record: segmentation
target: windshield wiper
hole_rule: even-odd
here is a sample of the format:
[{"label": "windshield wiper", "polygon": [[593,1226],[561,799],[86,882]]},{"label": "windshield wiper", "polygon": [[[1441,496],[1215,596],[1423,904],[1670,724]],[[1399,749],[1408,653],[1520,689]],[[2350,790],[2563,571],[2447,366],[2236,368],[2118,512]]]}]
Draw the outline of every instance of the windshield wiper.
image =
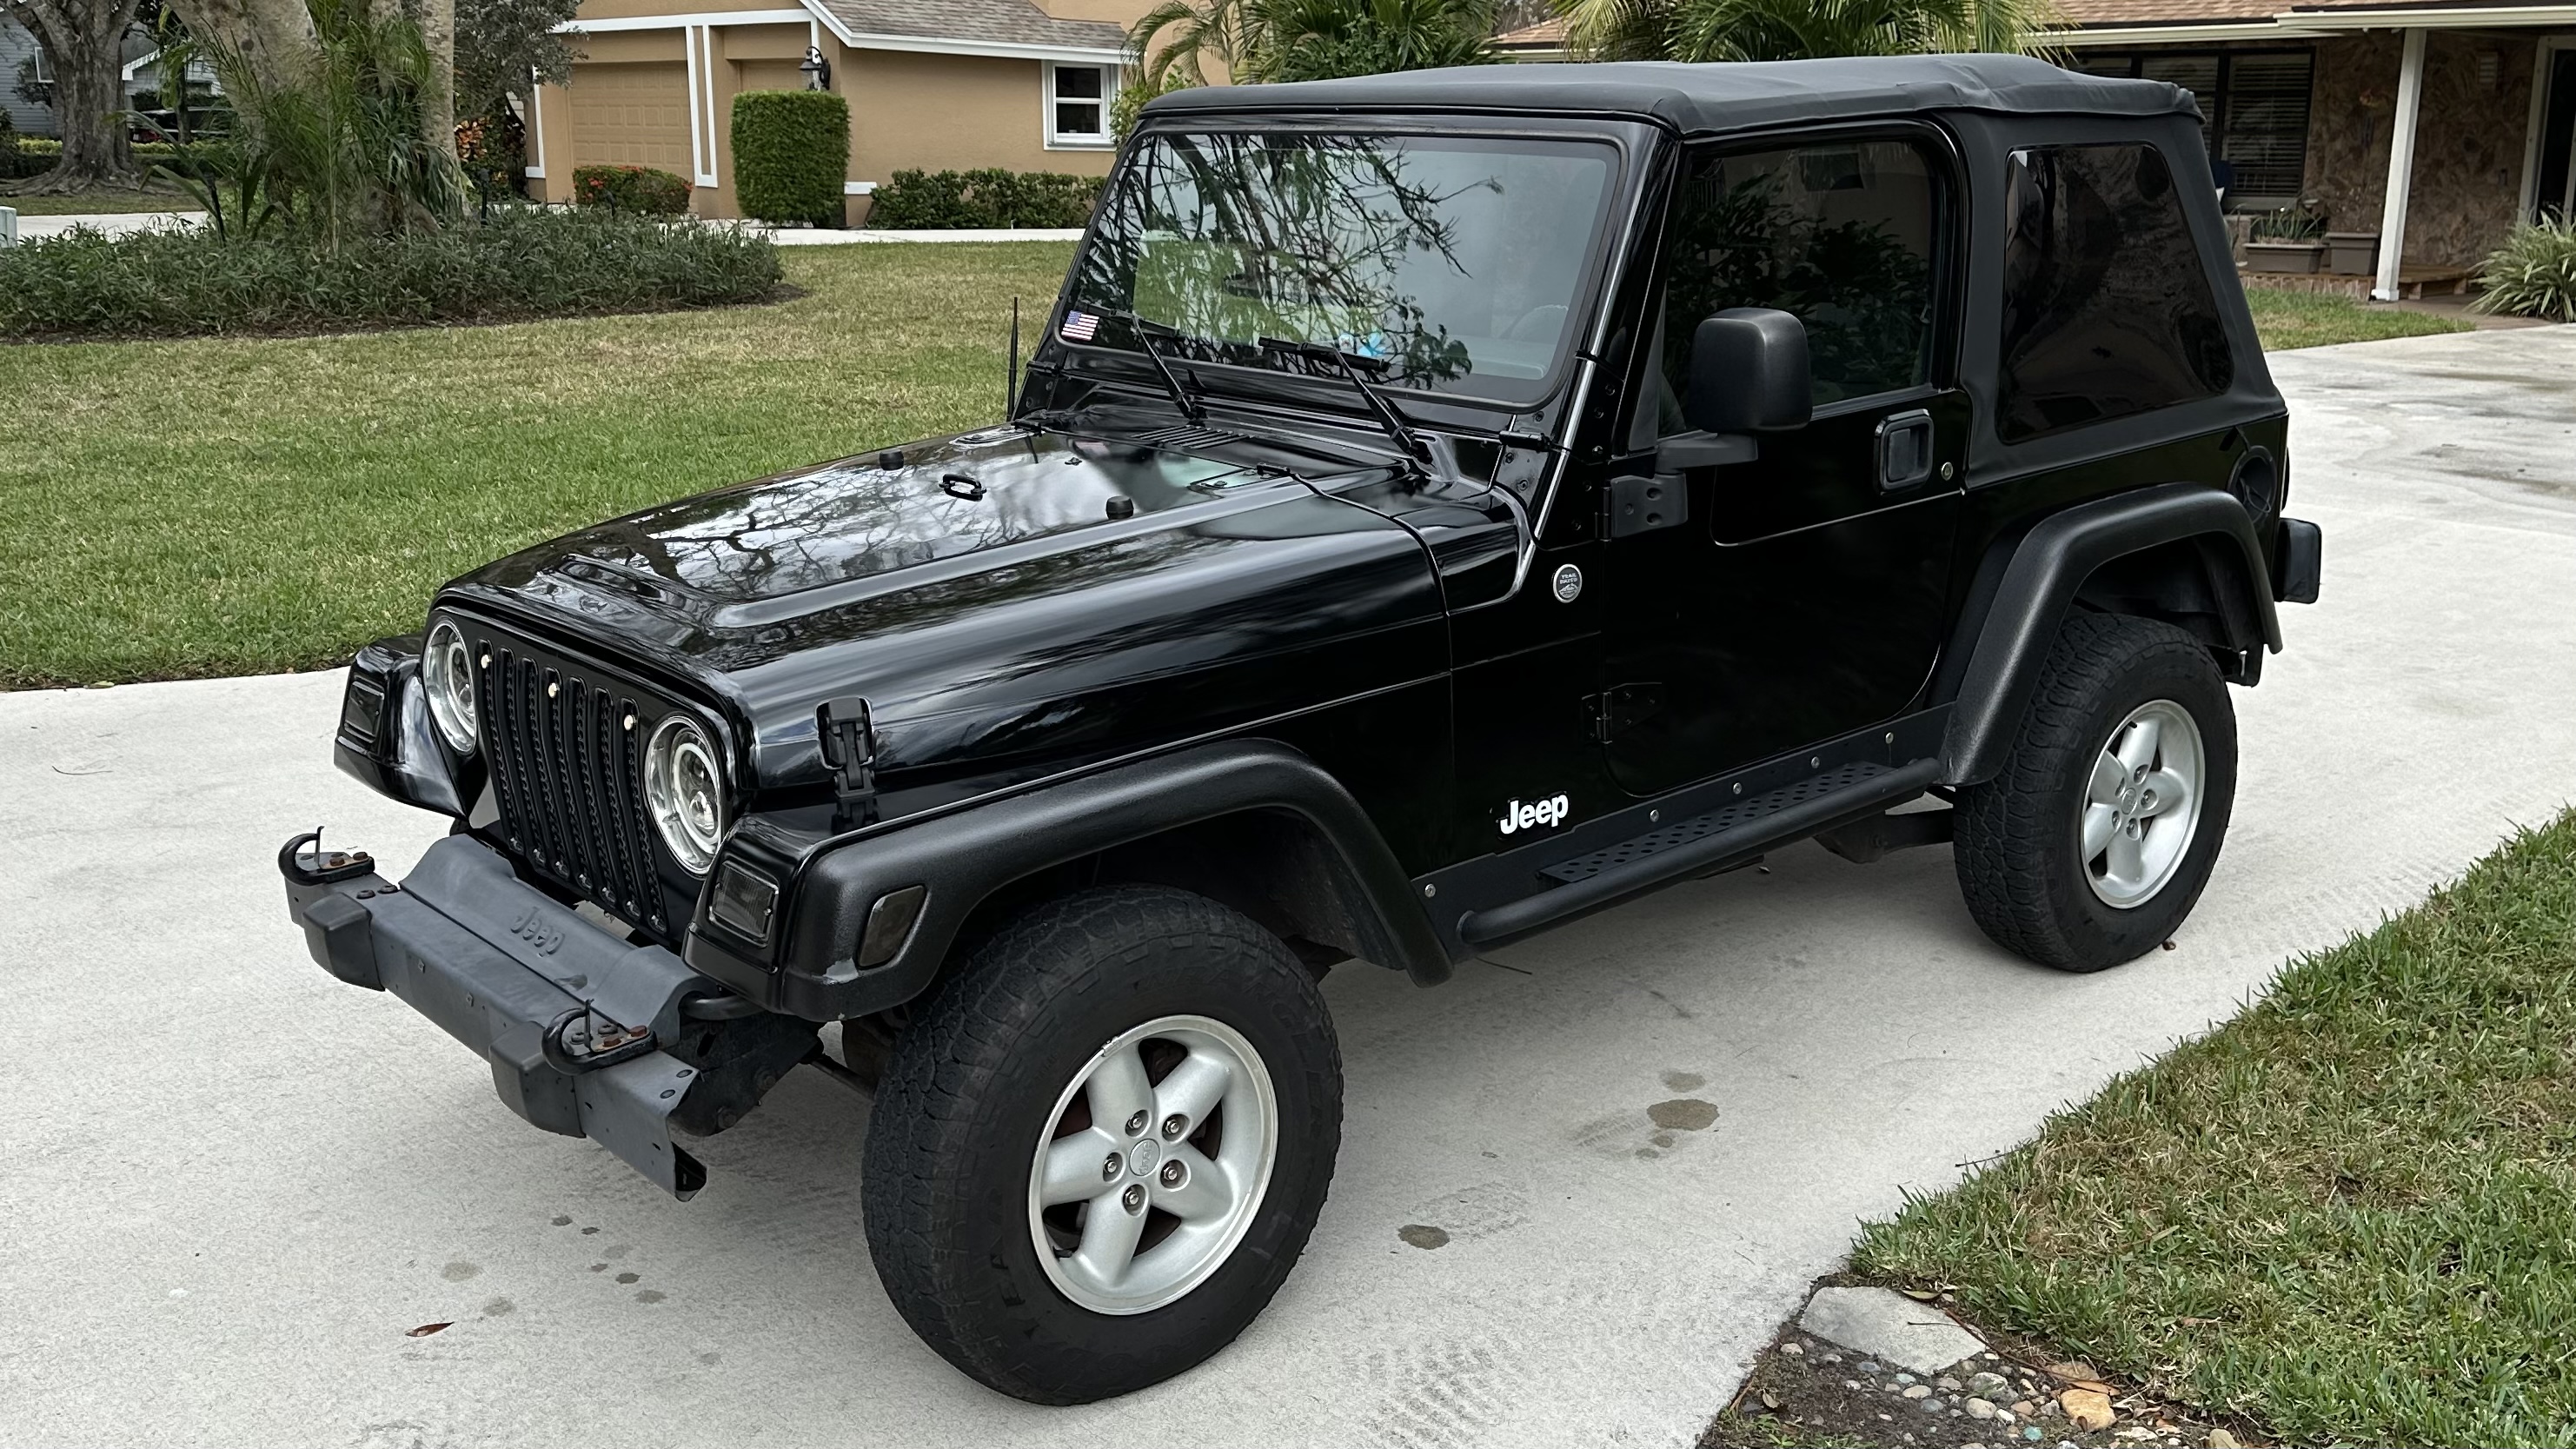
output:
[{"label": "windshield wiper", "polygon": [[1410,427],[1402,415],[1375,385],[1362,375],[1357,364],[1364,361],[1384,369],[1383,361],[1327,344],[1294,341],[1264,336],[1256,344],[1263,349],[1311,361],[1333,363],[1360,394],[1374,419],[1403,455],[1418,469],[1427,470],[1437,461],[1432,446]]},{"label": "windshield wiper", "polygon": [[1126,321],[1139,348],[1148,358],[1166,389],[1189,423],[1203,427],[1206,421],[1204,403],[1185,388],[1157,343],[1157,338],[1176,339],[1185,335],[1175,329],[1129,312],[1098,310],[1092,314],[1105,320]]}]

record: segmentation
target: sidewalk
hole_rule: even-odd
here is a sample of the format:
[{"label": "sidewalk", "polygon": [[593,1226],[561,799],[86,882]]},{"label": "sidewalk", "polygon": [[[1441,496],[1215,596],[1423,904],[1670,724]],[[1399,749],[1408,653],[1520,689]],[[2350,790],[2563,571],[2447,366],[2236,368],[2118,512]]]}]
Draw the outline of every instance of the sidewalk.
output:
[{"label": "sidewalk", "polygon": [[92,213],[53,215],[20,215],[17,225],[21,242],[59,235],[78,229],[86,229],[112,236],[121,236],[144,231],[193,226],[203,220],[203,211],[186,211],[123,213]]}]

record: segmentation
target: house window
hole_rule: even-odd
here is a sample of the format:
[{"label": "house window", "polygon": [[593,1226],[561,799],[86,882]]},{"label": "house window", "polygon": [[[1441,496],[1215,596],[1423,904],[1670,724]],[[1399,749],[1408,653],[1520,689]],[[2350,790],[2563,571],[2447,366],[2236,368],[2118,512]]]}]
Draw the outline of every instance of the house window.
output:
[{"label": "house window", "polygon": [[2213,166],[2231,211],[2266,211],[2296,204],[2303,192],[2314,52],[2306,50],[2246,50],[2219,52],[2160,52],[2084,55],[2079,68],[2090,73],[2168,81],[2192,92],[2200,105]]},{"label": "house window", "polygon": [[1065,147],[1109,146],[1108,106],[1114,86],[1114,67],[1099,65],[1051,64],[1047,67],[1047,145]]}]

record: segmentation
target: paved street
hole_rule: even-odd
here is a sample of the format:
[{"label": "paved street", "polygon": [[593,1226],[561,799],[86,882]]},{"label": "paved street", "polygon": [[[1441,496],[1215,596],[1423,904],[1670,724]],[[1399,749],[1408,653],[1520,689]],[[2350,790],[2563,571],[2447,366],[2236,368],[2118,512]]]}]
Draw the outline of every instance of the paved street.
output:
[{"label": "paved street", "polygon": [[[1686,886],[1505,950],[1434,992],[1365,966],[1329,979],[1349,1070],[1349,1122],[1335,1192],[1302,1267],[1245,1339],[1185,1379],[1108,1405],[1050,1412],[999,1399],[920,1348],[881,1296],[862,1243],[856,1177],[864,1104],[803,1072],[740,1129],[702,1144],[712,1184],[693,1204],[669,1202],[601,1149],[528,1129],[496,1101],[482,1065],[398,1002],[326,979],[284,918],[272,853],[313,823],[406,864],[437,830],[329,769],[336,675],[0,696],[0,1052],[13,1098],[0,1131],[0,1437],[12,1445],[1438,1445],[1687,1444],[1810,1278],[1837,1265],[1855,1223],[2029,1135],[2049,1110],[2233,1010],[2289,955],[2375,922],[2576,792],[2576,327],[2386,342],[2275,358],[2296,407],[2293,509],[2327,528],[2325,603],[2285,612],[2290,648],[2239,702],[2246,750],[2235,827],[2211,888],[2175,950],[2093,978],[2054,975],[1989,947],[1960,906],[1946,849],[1857,868],[1804,845],[1753,871]],[[1715,1103],[1715,1123],[1655,1150],[1647,1106],[1678,1097]],[[1398,1239],[1414,1223],[1447,1232],[1435,1250]]]}]

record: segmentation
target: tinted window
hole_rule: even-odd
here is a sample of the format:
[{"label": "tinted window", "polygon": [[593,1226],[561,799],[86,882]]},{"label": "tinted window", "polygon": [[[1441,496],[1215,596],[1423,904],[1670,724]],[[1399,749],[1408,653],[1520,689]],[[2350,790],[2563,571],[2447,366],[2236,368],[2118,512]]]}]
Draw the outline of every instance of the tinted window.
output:
[{"label": "tinted window", "polygon": [[2151,145],[2088,145],[2015,152],[2010,164],[1997,431],[2006,442],[2183,402],[2221,392],[2232,382],[2232,352],[2165,160]]},{"label": "tinted window", "polygon": [[1918,149],[1902,141],[1859,141],[1712,157],[1695,170],[1679,202],[1663,329],[1664,363],[1668,379],[1687,377],[1692,340],[1699,320],[1730,307],[1773,307],[1800,316],[1808,331],[1818,405],[1918,385],[1927,379],[1938,205],[1935,176]]}]

